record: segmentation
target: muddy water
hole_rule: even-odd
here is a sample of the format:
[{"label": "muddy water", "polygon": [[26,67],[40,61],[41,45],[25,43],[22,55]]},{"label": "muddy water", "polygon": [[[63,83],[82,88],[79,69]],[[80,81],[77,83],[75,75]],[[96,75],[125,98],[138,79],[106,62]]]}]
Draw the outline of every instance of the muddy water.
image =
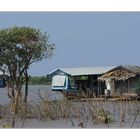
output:
[{"label": "muddy water", "polygon": [[[76,118],[67,119],[49,120],[51,119],[43,120],[45,121],[34,119],[26,119],[23,124],[23,121],[21,120],[17,120],[16,125],[17,128],[21,128],[22,126],[25,128],[81,128],[80,123],[83,123],[83,127],[86,128],[131,128],[140,128],[140,109],[139,111],[140,106],[140,102],[115,102],[108,101],[104,102],[96,102],[95,105],[108,111],[109,111],[111,116],[114,121],[112,123],[106,124],[96,123],[89,119],[88,121],[82,118],[74,119]],[[32,103],[33,102],[38,102],[41,100],[40,97],[49,99],[50,100],[56,100],[63,99],[63,96],[54,92],[51,91],[51,86],[37,85],[35,86],[29,86],[29,93],[28,102]],[[0,104],[6,104],[11,101],[10,100],[7,95],[7,89],[5,88],[0,88]],[[79,102],[77,103],[75,102],[76,107],[78,105],[83,106],[87,104],[86,102]],[[22,91],[24,92],[24,86]],[[138,111],[138,113],[136,113],[137,111],[137,109]]]},{"label": "muddy water", "polygon": [[115,128],[119,129],[120,128],[132,128],[130,129],[134,128],[137,129],[135,128],[140,128],[140,122],[138,125],[138,123],[133,125],[133,127],[131,127],[131,123],[126,123],[122,126],[121,127],[120,122],[118,122],[107,124],[98,124],[91,122],[93,121],[86,122],[88,123],[83,123],[83,127],[80,126],[80,121],[76,119],[73,119],[73,123],[72,124],[71,120],[64,119],[54,120],[56,121],[52,120],[48,120],[42,121],[34,119],[29,119],[31,120],[25,120],[24,124],[24,126],[22,121],[17,121],[16,124],[16,128],[72,128],[70,129],[75,128],[83,128],[98,129],[102,128],[102,129],[106,128],[105,129]]},{"label": "muddy water", "polygon": [[[29,91],[28,102],[36,102],[40,101],[40,94],[42,98],[43,97],[50,99],[48,100],[54,100],[61,99],[64,97],[60,94],[55,93],[57,92],[52,92],[51,90],[51,86],[43,85],[29,85]],[[0,104],[5,104],[9,103],[10,100],[7,95],[7,88],[0,88]],[[25,88],[23,85],[22,91],[24,94],[24,88]]]}]

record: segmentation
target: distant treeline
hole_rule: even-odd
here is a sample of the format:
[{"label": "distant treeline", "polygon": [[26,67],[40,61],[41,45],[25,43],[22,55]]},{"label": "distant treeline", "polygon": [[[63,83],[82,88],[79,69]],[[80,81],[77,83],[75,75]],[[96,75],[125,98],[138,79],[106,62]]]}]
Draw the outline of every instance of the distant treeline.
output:
[{"label": "distant treeline", "polygon": [[47,77],[43,76],[32,76],[30,79],[29,84],[32,85],[47,85],[51,84],[50,81],[48,81]]}]

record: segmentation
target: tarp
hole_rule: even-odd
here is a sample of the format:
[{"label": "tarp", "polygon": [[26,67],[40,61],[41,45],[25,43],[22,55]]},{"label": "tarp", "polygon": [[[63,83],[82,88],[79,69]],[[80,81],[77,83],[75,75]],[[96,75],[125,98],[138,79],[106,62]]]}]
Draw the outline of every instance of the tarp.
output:
[{"label": "tarp", "polygon": [[110,90],[114,89],[114,85],[112,80],[106,80],[106,86],[108,90]]},{"label": "tarp", "polygon": [[55,87],[55,86],[60,87],[64,87],[65,86],[66,76],[57,75],[53,77],[52,80],[52,86]]}]

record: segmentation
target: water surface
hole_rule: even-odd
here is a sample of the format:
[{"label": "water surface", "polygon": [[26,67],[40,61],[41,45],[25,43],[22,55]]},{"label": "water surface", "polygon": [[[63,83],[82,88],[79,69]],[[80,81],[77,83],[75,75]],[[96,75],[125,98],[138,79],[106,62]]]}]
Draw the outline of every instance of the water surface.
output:
[{"label": "water surface", "polygon": [[[49,85],[29,85],[29,91],[28,98],[28,102],[36,102],[40,101],[40,94],[41,96],[41,97],[46,98],[50,100],[55,100],[64,98],[63,97],[62,95],[55,92],[51,91],[51,86]],[[10,99],[9,99],[7,94],[8,92],[7,88],[0,88],[0,104],[6,104],[10,102]],[[22,91],[24,93],[24,90],[25,86],[23,86]],[[22,95],[24,96],[24,94]]]}]

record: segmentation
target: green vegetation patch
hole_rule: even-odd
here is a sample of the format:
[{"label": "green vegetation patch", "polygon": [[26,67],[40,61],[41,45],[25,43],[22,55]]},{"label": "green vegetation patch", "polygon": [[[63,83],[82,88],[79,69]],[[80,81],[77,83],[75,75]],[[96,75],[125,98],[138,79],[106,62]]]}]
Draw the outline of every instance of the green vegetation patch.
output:
[{"label": "green vegetation patch", "polygon": [[35,77],[31,77],[29,81],[29,84],[32,85],[50,85],[51,84],[50,81],[46,78],[48,77],[42,76],[33,76]]}]

